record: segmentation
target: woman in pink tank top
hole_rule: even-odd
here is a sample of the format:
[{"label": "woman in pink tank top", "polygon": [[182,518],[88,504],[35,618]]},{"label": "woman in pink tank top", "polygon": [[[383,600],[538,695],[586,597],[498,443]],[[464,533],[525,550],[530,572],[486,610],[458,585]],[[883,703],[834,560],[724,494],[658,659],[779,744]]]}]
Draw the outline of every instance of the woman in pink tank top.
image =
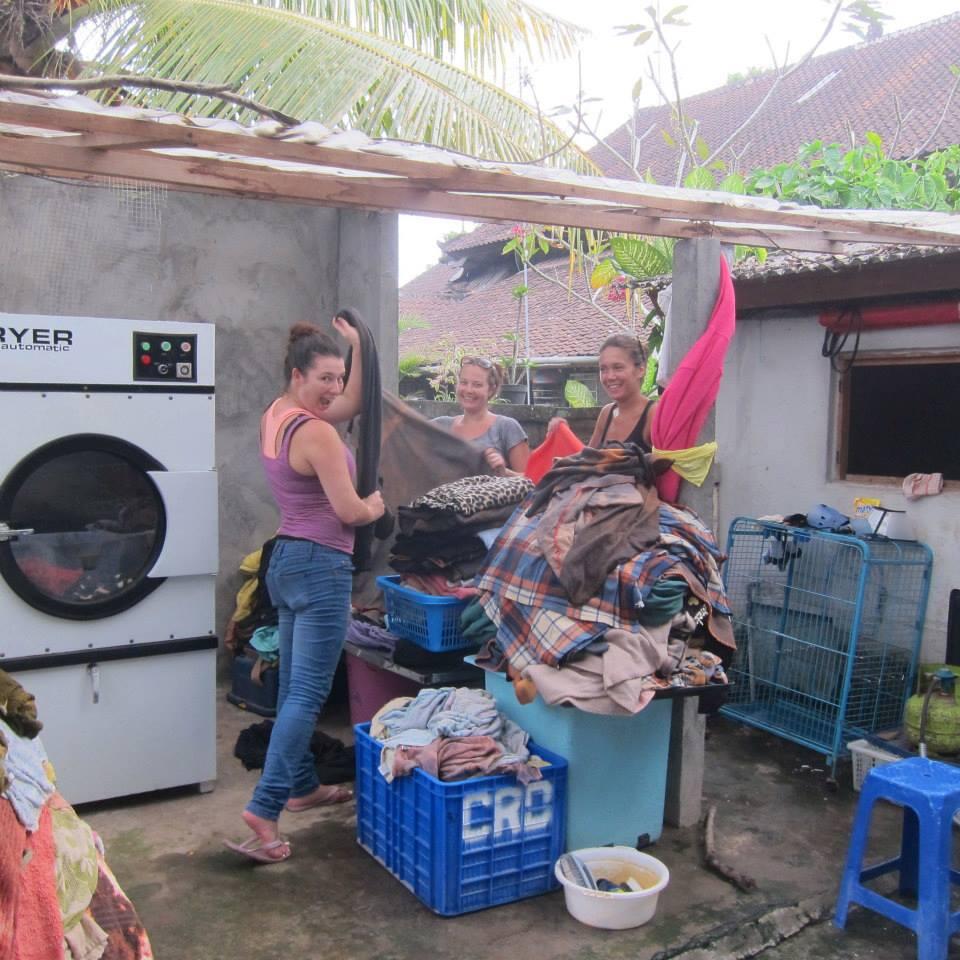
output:
[{"label": "woman in pink tank top", "polygon": [[318,327],[300,323],[291,328],[285,361],[286,389],[261,417],[261,462],[280,512],[280,524],[266,579],[270,595],[278,610],[280,679],[277,711],[263,773],[242,818],[254,835],[241,844],[226,843],[234,851],[262,863],[280,862],[290,856],[290,845],[279,836],[278,819],[283,810],[295,812],[352,799],[350,790],[319,784],[309,746],[318,716],[328,694],[343,645],[350,611],[353,529],[376,521],[385,512],[380,492],[359,498],[354,487],[355,461],[333,425],[360,413],[361,365],[358,333],[340,314],[333,321],[334,328],[353,347],[354,365],[345,388],[345,364],[334,341]]}]

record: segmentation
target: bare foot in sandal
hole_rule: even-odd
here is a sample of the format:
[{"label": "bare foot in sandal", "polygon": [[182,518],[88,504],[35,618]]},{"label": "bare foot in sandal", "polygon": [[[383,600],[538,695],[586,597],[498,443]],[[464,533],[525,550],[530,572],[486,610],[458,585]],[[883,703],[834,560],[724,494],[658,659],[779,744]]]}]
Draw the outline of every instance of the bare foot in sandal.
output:
[{"label": "bare foot in sandal", "polygon": [[253,834],[256,842],[238,845],[228,844],[231,849],[249,856],[255,854],[252,858],[262,862],[279,862],[287,859],[290,855],[290,845],[279,836],[278,822],[259,817],[248,810],[243,810],[242,818]]},{"label": "bare foot in sandal", "polygon": [[346,787],[321,785],[316,788],[313,792],[302,797],[290,798],[286,805],[286,809],[291,812],[300,812],[320,806],[340,804],[349,801],[353,796],[353,792]]}]

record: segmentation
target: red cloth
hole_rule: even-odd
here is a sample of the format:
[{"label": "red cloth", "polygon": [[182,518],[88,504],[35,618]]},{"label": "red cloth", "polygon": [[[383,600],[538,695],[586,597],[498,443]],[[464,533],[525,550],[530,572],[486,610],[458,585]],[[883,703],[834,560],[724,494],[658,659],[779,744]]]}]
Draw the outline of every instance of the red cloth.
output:
[{"label": "red cloth", "polygon": [[543,443],[531,452],[524,473],[534,484],[538,483],[545,474],[551,469],[555,458],[569,456],[580,452],[585,447],[565,421],[561,421],[556,428],[549,433]]},{"label": "red cloth", "polygon": [[0,798],[0,960],[11,960],[13,953],[17,911],[21,890],[24,852],[28,845],[26,830],[19,821],[10,802],[4,798]]},{"label": "red cloth", "polygon": [[[735,303],[733,286],[726,260],[721,256],[719,290],[716,302],[707,328],[680,363],[654,408],[651,430],[653,445],[660,450],[681,450],[695,445],[699,433],[717,397],[727,349],[735,330]],[[657,477],[657,489],[662,500],[673,502],[677,500],[681,477],[671,469]]]},{"label": "red cloth", "polygon": [[16,915],[13,957],[17,960],[60,960],[64,957],[63,938],[64,933],[57,892],[56,871],[56,853],[50,808],[48,803],[42,810],[37,831],[30,835],[32,857],[23,869],[21,889]]}]

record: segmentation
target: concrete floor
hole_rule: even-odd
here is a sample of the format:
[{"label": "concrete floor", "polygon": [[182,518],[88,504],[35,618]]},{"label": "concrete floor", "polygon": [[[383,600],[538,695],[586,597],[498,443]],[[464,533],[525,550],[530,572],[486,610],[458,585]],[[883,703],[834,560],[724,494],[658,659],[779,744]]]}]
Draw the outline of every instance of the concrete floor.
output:
[{"label": "concrete floor", "polygon": [[[709,958],[754,956],[730,941],[755,939],[770,928],[769,909],[821,894],[831,904],[839,877],[856,796],[851,790],[849,768],[842,768],[840,791],[830,791],[820,757],[783,741],[716,718],[710,721],[704,800],[717,805],[717,844],[726,862],[757,879],[758,890],[745,895],[701,866],[700,829],[668,829],[650,852],[665,861],[673,875],[652,923],[624,932],[598,931],[579,924],[568,915],[560,892],[456,918],[438,918],[355,843],[353,804],[284,816],[282,828],[292,841],[293,856],[287,863],[262,868],[240,860],[221,846],[222,839],[244,836],[239,814],[258,779],[231,756],[238,732],[259,718],[224,703],[221,690],[218,734],[219,780],[213,793],[182,790],[81,807],[80,812],[103,837],[109,862],[142,916],[159,960],[198,960],[215,957],[233,960],[288,960],[305,957],[399,960],[537,957],[541,960],[644,960],[655,957]],[[828,922],[813,923],[763,955],[784,960],[826,957],[904,958],[916,955],[913,934],[855,907],[845,933]],[[327,732],[349,740],[347,719],[335,717],[321,724]],[[891,814],[883,823],[886,845],[895,842],[898,828]]]}]

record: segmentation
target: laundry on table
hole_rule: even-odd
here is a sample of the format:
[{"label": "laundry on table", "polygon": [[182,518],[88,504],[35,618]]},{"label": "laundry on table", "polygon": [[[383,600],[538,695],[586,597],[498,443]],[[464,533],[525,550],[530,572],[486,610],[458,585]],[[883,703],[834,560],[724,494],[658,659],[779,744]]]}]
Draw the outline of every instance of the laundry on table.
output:
[{"label": "laundry on table", "polygon": [[482,569],[490,546],[499,530],[533,486],[525,477],[499,477],[476,474],[434,487],[398,509],[399,533],[394,542],[389,559],[390,566],[402,575],[402,583],[421,592],[436,596],[454,596],[462,599],[472,595],[470,581]]},{"label": "laundry on table", "polygon": [[482,622],[472,609],[462,625],[481,633],[486,644],[477,662],[488,669],[503,670],[530,680],[547,703],[567,703],[595,713],[636,713],[660,690],[675,686],[727,682],[722,670],[684,657],[697,657],[704,645],[733,650],[734,637],[720,570],[723,557],[709,529],[691,510],[659,501],[654,480],[663,465],[630,443],[597,449],[588,448],[558,460],[516,510],[495,541],[477,581]]}]

